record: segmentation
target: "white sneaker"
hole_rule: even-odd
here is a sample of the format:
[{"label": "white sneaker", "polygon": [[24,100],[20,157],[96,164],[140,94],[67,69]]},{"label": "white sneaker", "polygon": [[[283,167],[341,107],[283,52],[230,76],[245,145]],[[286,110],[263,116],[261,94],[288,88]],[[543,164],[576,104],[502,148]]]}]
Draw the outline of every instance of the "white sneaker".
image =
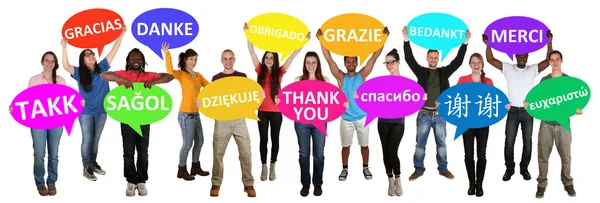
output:
[{"label": "white sneaker", "polygon": [[131,183],[127,183],[126,196],[130,197],[135,196],[135,191],[137,187],[135,184]]},{"label": "white sneaker", "polygon": [[137,185],[138,195],[141,196],[146,196],[148,192],[147,193],[147,188],[145,184],[146,183],[138,183]]},{"label": "white sneaker", "polygon": [[388,180],[389,185],[388,188],[388,195],[391,196],[395,196],[396,194],[396,187],[394,177],[389,177]]}]

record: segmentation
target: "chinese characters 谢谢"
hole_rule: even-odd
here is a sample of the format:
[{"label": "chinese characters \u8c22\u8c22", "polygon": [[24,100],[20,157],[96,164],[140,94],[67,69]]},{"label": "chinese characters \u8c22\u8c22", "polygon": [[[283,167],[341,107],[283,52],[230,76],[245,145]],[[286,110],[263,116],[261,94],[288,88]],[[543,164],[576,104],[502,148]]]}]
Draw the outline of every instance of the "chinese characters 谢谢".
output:
[{"label": "chinese characters \u8c22\u8c22", "polygon": [[[499,99],[499,95],[492,96],[489,92],[485,97],[477,94],[478,101],[475,102],[476,105],[478,105],[478,116],[486,116],[489,118],[493,117],[498,117],[498,111],[501,103],[502,103]],[[455,97],[448,95],[447,96],[450,100],[443,103],[449,105],[447,116],[454,115],[459,118],[463,117],[468,118],[469,104],[473,102],[469,100],[469,95],[465,94],[461,96],[458,92]]]}]

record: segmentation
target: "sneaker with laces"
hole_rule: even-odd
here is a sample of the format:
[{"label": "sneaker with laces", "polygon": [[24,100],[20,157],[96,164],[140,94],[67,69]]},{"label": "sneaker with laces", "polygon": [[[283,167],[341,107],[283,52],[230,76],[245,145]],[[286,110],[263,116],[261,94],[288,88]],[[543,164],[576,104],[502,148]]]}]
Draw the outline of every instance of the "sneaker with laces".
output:
[{"label": "sneaker with laces", "polygon": [[135,196],[135,191],[137,187],[137,185],[132,183],[129,183],[128,181],[126,191],[126,196],[130,197]]},{"label": "sneaker with laces", "polygon": [[372,179],[372,175],[369,169],[369,167],[363,167],[363,173],[366,180],[370,180]]},{"label": "sneaker with laces", "polygon": [[107,172],[103,170],[98,164],[91,165],[93,166],[93,172],[99,175],[105,175],[106,173]]},{"label": "sneaker with laces", "polygon": [[141,196],[146,196],[148,192],[145,183],[138,183],[137,185],[138,195]]},{"label": "sneaker with laces", "polygon": [[345,181],[348,175],[348,169],[343,169],[340,175],[339,176],[339,181]]},{"label": "sneaker with laces", "polygon": [[89,167],[83,168],[83,176],[89,180],[94,181],[98,180],[97,179],[97,178],[94,174],[92,166],[87,166]]}]

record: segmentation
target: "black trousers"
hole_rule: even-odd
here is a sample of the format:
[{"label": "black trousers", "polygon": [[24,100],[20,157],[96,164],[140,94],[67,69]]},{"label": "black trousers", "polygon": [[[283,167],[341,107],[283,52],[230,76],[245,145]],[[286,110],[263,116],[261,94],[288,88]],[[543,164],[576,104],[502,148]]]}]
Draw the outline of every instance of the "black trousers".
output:
[{"label": "black trousers", "polygon": [[402,140],[405,128],[405,125],[401,123],[392,123],[378,122],[378,130],[382,146],[383,151],[383,155],[384,165],[389,178],[392,174],[396,175],[400,175],[400,161],[398,155],[398,151],[401,140]]},{"label": "black trousers", "polygon": [[[129,183],[137,184],[138,183],[145,183],[148,179],[148,157],[149,137],[150,125],[142,125],[141,129],[143,136],[141,136],[128,125],[121,123],[121,131],[123,142],[124,176]],[[137,165],[134,159],[134,155],[137,150]]]},{"label": "black trousers", "polygon": [[[465,163],[469,180],[471,182],[479,181],[483,181],[487,161],[486,158],[486,152],[487,144],[489,133],[489,127],[485,127],[483,128],[473,128],[469,129],[463,133],[463,140],[465,155]],[[477,164],[475,164],[474,156],[475,146],[476,142],[477,154]]]},{"label": "black trousers", "polygon": [[261,162],[266,165],[267,161],[267,156],[268,152],[267,147],[268,142],[269,124],[271,128],[271,142],[272,140],[271,149],[271,163],[276,163],[279,149],[279,143],[280,131],[282,123],[283,117],[281,112],[270,112],[258,111],[258,117],[261,121],[258,121],[258,125],[260,137],[260,146]]}]

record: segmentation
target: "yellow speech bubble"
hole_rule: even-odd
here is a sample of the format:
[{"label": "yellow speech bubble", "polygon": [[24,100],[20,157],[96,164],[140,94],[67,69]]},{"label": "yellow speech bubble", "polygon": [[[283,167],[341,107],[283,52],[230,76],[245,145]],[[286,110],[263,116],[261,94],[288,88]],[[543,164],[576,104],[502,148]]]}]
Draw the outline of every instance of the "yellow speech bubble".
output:
[{"label": "yellow speech bubble", "polygon": [[236,77],[227,77],[214,81],[202,89],[199,94],[197,100],[200,104],[199,111],[207,117],[217,120],[234,120],[242,118],[247,118],[255,120],[259,120],[255,112],[262,103],[264,98],[260,95],[263,91],[262,87],[254,80],[244,77],[234,76]]},{"label": "yellow speech bubble", "polygon": [[385,43],[388,36],[383,32],[385,27],[378,19],[364,14],[354,13],[349,13],[336,16],[325,22],[321,27],[322,34],[319,38],[323,46],[333,53],[344,56],[358,56],[359,64],[362,65],[368,56],[382,47]]},{"label": "yellow speech bubble", "polygon": [[307,26],[300,20],[292,16],[281,13],[266,13],[254,17],[248,23],[247,21],[248,28],[245,32],[247,39],[255,46],[263,50],[279,53],[281,53],[280,62],[287,58],[291,53],[305,45],[308,41],[307,35],[309,31]]}]

